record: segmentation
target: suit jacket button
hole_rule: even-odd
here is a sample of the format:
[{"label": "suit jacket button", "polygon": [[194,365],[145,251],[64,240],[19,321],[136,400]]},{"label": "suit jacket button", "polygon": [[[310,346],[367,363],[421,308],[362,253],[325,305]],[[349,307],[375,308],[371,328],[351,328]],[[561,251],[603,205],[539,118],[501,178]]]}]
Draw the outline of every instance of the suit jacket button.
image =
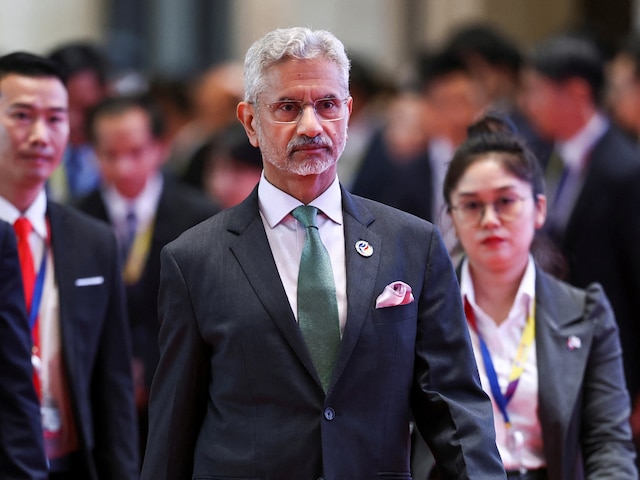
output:
[{"label": "suit jacket button", "polygon": [[332,421],[335,417],[335,412],[333,408],[329,407],[327,407],[324,411],[324,418],[329,421]]}]

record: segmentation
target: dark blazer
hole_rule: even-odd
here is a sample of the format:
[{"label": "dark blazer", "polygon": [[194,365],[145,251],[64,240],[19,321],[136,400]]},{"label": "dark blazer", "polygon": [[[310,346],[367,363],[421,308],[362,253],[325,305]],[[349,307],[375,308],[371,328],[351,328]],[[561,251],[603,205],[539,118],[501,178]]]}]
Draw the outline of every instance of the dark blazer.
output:
[{"label": "dark blazer", "polygon": [[40,407],[33,383],[33,370],[31,362],[31,336],[26,315],[20,267],[13,228],[9,223],[0,220],[0,470],[2,478],[6,480],[45,480],[49,477],[43,443],[43,434],[40,418]]},{"label": "dark blazer", "polygon": [[433,177],[428,149],[400,165],[392,158],[385,140],[383,129],[374,134],[368,147],[351,189],[351,193],[389,205],[429,221],[433,221]]},{"label": "dark blazer", "polygon": [[[168,243],[176,238],[184,231],[218,212],[217,208],[196,190],[185,187],[165,175],[163,188],[157,209],[149,254],[140,279],[135,284],[126,286],[127,308],[132,333],[134,357],[142,359],[145,369],[145,386],[149,389],[159,359],[158,340],[157,342],[159,328],[157,304],[160,276],[160,251]],[[91,216],[110,223],[110,219],[100,190],[96,190],[78,204],[78,208]]]},{"label": "dark blazer", "polygon": [[131,346],[124,301],[124,291],[121,280],[116,242],[113,234],[106,225],[79,212],[72,208],[49,202],[47,214],[50,221],[55,277],[59,291],[60,305],[61,342],[73,412],[81,444],[81,453],[91,480],[106,479],[121,480],[138,478],[138,450],[131,367]]},{"label": "dark blazer", "polygon": [[[259,212],[257,190],[242,204],[222,212],[187,232],[163,249],[159,300],[161,358],[151,391],[149,441],[142,474],[143,480],[182,479],[350,479],[409,479],[409,424],[413,413],[420,429],[439,460],[445,478],[505,479],[505,474],[497,452],[490,403],[481,389],[465,323],[456,278],[442,241],[431,224],[385,205],[343,193],[348,303],[347,321],[334,374],[326,396],[316,374],[278,274]],[[387,284],[400,280],[412,286],[416,301],[407,305],[375,309],[375,300]],[[368,241],[374,252],[369,258],[358,254],[354,246],[359,239]]]},{"label": "dark blazer", "polygon": [[567,258],[569,269],[568,283],[583,288],[594,282],[600,283],[611,303],[620,329],[627,384],[632,397],[638,393],[640,385],[640,322],[637,317],[640,310],[640,197],[640,150],[615,128],[611,126],[592,150],[584,183],[568,222],[564,237],[558,240],[558,245]]},{"label": "dark blazer", "polygon": [[[536,349],[538,366],[539,398],[539,418],[541,425],[549,480],[605,479],[618,480],[638,478],[634,462],[635,452],[629,424],[630,402],[625,388],[621,349],[617,326],[609,302],[598,284],[591,285],[585,290],[579,290],[557,280],[538,269],[536,273]],[[573,335],[580,340],[580,348],[569,348],[567,341]]]}]

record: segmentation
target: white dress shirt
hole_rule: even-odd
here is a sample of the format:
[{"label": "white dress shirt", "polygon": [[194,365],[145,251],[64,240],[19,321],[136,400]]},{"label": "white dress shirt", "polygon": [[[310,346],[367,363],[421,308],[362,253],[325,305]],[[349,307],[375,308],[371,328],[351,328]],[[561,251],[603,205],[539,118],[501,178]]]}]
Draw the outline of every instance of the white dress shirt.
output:
[{"label": "white dress shirt", "polygon": [[[258,196],[260,213],[275,262],[292,310],[297,320],[297,289],[299,265],[306,236],[306,229],[291,215],[291,211],[303,203],[268,182],[263,173],[258,186]],[[327,190],[309,204],[318,208],[317,224],[321,239],[330,256],[335,282],[341,335],[346,323],[347,306],[345,246],[341,192],[337,177]]]},{"label": "white dress shirt", "polygon": [[[38,312],[38,324],[40,344],[39,361],[39,373],[41,388],[41,406],[45,431],[53,425],[57,435],[45,435],[45,446],[47,457],[51,459],[61,457],[79,449],[79,443],[72,413],[68,390],[68,382],[63,361],[60,323],[58,286],[55,280],[53,252],[50,246],[48,228],[46,218],[47,200],[44,188],[24,214],[31,224],[33,229],[29,239],[36,273],[40,270],[45,250],[47,254],[46,272],[41,300]],[[0,218],[12,224],[21,216],[21,212],[5,199],[0,196]]]},{"label": "white dress shirt", "polygon": [[142,192],[134,199],[128,199],[124,197],[112,186],[104,186],[101,191],[110,220],[119,243],[123,244],[128,234],[127,217],[128,213],[132,211],[135,215],[136,219],[136,234],[145,231],[155,219],[158,205],[163,188],[163,178],[160,172],[148,179]]},{"label": "white dress shirt", "polygon": [[[503,416],[492,394],[476,332],[469,326],[470,335],[483,389],[491,397],[492,401],[497,446],[506,469],[515,470],[521,467],[532,469],[543,468],[546,464],[543,450],[541,426],[538,417],[538,377],[535,339],[531,346],[526,361],[525,367],[514,394],[507,406],[507,410],[513,431],[519,431],[523,436],[522,449],[517,453],[510,451],[507,445],[507,430]],[[526,270],[507,318],[499,325],[476,304],[474,290],[467,260],[465,259],[462,265],[460,284],[462,296],[468,301],[474,311],[477,327],[490,353],[503,395],[508,385],[513,362],[517,352],[531,304],[535,301],[535,264],[530,256]]]}]

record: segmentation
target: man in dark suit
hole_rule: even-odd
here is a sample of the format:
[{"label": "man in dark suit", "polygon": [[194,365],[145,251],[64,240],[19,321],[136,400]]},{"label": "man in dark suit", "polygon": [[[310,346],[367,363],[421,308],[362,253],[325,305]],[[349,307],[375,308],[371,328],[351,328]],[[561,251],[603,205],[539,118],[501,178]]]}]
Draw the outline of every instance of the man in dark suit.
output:
[{"label": "man in dark suit", "polygon": [[[601,283],[612,305],[620,330],[627,386],[632,399],[637,399],[640,385],[640,323],[636,320],[640,307],[640,217],[640,152],[635,144],[619,131],[602,112],[599,105],[604,79],[602,58],[594,45],[583,39],[566,36],[550,38],[535,48],[530,57],[524,80],[524,96],[526,112],[541,135],[555,142],[555,155],[541,161],[546,165],[549,208],[548,222],[550,234],[566,257],[569,269],[567,281],[582,288],[593,282]],[[634,434],[640,438],[640,430]]]},{"label": "man in dark suit", "polygon": [[[103,101],[94,108],[89,117],[89,136],[97,155],[102,181],[101,187],[80,202],[79,207],[84,212],[107,222],[113,227],[121,247],[129,319],[132,332],[137,403],[142,447],[146,444],[148,393],[159,357],[157,300],[160,276],[160,252],[163,246],[178,237],[182,232],[216,213],[216,207],[196,190],[183,186],[160,172],[164,161],[163,134],[163,123],[158,110],[149,100],[142,97],[113,97]],[[128,230],[133,225],[133,232]]]},{"label": "man in dark suit", "polygon": [[0,453],[0,471],[4,480],[21,480],[26,478],[34,480],[42,480],[47,478],[48,470],[44,451],[42,427],[40,420],[40,408],[32,378],[31,349],[32,343],[25,310],[20,268],[13,229],[8,223],[0,220],[0,363],[2,370],[0,377]]},{"label": "man in dark suit", "polygon": [[328,32],[294,28],[270,32],[250,48],[245,61],[245,100],[238,105],[238,115],[253,145],[261,148],[264,171],[257,189],[242,203],[187,231],[163,250],[159,299],[161,356],[151,392],[149,441],[142,474],[144,480],[200,478],[329,479],[409,478],[409,426],[412,416],[434,453],[442,478],[505,479],[495,440],[490,403],[481,390],[452,265],[437,231],[428,222],[379,203],[353,196],[340,187],[336,174],[337,161],[345,145],[352,101],[348,91],[348,61],[342,43]]},{"label": "man in dark suit", "polygon": [[32,265],[22,269],[23,278],[34,277],[35,286],[31,295],[25,287],[27,311],[32,325],[34,382],[40,398],[45,447],[50,465],[50,479],[134,479],[138,476],[137,439],[131,368],[131,348],[115,239],[106,225],[74,210],[48,201],[45,192],[45,182],[60,162],[68,137],[67,94],[63,78],[55,63],[38,56],[19,52],[0,57],[0,218],[14,224],[20,246],[21,265]]}]

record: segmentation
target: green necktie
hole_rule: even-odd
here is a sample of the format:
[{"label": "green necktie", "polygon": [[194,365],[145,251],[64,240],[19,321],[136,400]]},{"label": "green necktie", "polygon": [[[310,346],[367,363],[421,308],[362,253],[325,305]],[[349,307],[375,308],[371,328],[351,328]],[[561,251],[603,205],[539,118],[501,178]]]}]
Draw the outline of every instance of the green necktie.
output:
[{"label": "green necktie", "polygon": [[292,211],[292,215],[306,228],[306,238],[302,253],[299,271],[297,297],[299,326],[324,389],[326,393],[329,386],[340,342],[339,319],[334,278],[329,255],[321,240],[316,222],[318,211],[316,207],[302,205]]}]

